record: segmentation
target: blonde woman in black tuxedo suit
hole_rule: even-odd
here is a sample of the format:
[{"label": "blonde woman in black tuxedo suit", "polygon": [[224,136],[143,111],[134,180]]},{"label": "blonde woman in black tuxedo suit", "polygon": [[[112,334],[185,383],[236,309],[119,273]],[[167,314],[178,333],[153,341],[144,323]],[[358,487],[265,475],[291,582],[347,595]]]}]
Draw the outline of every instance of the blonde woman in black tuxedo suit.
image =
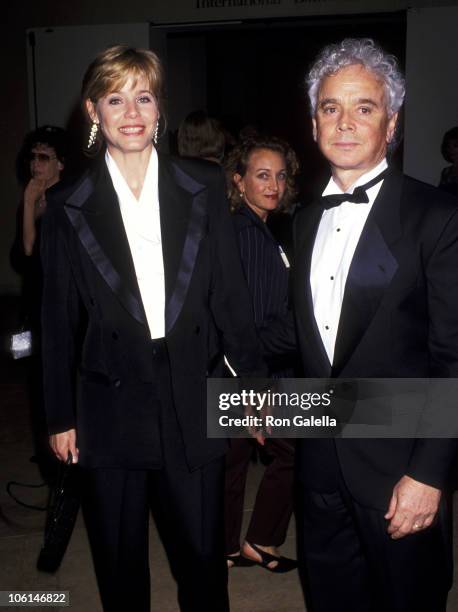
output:
[{"label": "blonde woman in black tuxedo suit", "polygon": [[[90,143],[95,148],[100,140],[104,152],[97,166],[73,185],[49,193],[43,256],[45,275],[43,321],[46,407],[52,448],[59,459],[66,460],[69,450],[83,468],[86,518],[104,610],[150,611],[148,552],[148,500],[151,495],[161,521],[163,537],[177,582],[181,611],[228,611],[222,512],[225,441],[206,439],[206,377],[222,372],[223,352],[241,375],[265,374],[254,325],[249,315],[250,307],[225,196],[223,174],[215,165],[193,160],[175,160],[156,153],[155,143],[162,112],[162,68],[155,53],[117,45],[101,53],[88,68],[83,84],[83,101],[92,125]],[[82,349],[75,340],[81,333],[80,311],[84,311]],[[75,405],[75,376],[79,400]]]}]

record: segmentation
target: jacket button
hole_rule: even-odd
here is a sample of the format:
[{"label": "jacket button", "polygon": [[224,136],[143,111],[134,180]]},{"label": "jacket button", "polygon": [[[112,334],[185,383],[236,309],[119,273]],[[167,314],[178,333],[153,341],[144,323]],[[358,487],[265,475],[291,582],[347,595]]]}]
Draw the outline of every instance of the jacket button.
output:
[{"label": "jacket button", "polygon": [[115,388],[119,388],[121,386],[121,382],[120,379],[115,379],[117,380],[114,380],[113,384]]},{"label": "jacket button", "polygon": [[197,336],[200,332],[200,326],[198,325],[196,326],[194,331]]},{"label": "jacket button", "polygon": [[93,297],[90,297],[90,304],[91,306],[95,306],[95,301]]},{"label": "jacket button", "polygon": [[113,341],[114,340],[118,340],[119,336],[117,332],[114,331],[112,334]]}]

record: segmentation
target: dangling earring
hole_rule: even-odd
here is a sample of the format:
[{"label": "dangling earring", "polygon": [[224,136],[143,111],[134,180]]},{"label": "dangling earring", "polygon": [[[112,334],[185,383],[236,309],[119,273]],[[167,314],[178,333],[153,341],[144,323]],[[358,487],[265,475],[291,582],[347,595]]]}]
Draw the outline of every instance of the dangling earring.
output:
[{"label": "dangling earring", "polygon": [[157,145],[158,139],[159,123],[159,119],[158,117],[153,135],[153,141],[154,145]]},{"label": "dangling earring", "polygon": [[98,129],[98,125],[94,120],[91,127],[87,148],[89,149],[93,146],[96,140],[97,133]]},{"label": "dangling earring", "polygon": [[240,198],[243,199],[244,197],[244,193],[245,192],[241,191],[239,193]]}]

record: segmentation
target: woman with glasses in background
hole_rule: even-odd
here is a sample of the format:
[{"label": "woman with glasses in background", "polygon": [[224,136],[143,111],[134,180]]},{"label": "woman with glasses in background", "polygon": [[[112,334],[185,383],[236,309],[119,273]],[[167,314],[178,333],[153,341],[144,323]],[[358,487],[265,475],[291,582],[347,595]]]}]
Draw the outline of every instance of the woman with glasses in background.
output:
[{"label": "woman with glasses in background", "polygon": [[41,221],[46,208],[46,190],[61,181],[67,157],[67,134],[63,128],[45,125],[28,134],[25,139],[18,157],[18,178],[24,186],[23,197],[17,213],[16,235],[11,254],[11,264],[22,279],[22,292],[19,316],[21,326],[32,333],[32,356],[27,363],[29,394],[31,401],[31,414],[35,457],[43,477],[49,482],[54,478],[54,462],[49,454],[43,404],[41,361],[41,336],[40,329],[42,286],[42,271],[40,257],[40,232]]},{"label": "woman with glasses in background", "polygon": [[39,128],[32,133],[26,141],[26,157],[30,174],[30,179],[25,187],[24,194],[22,237],[24,252],[27,257],[33,254],[37,236],[38,223],[46,208],[45,191],[59,181],[65,165],[66,149],[66,132],[61,128],[47,125]]}]

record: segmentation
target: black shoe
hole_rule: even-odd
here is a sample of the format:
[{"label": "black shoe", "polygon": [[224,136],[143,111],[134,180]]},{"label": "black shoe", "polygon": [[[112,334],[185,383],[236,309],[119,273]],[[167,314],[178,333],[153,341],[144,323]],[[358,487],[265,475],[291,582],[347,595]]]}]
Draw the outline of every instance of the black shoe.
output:
[{"label": "black shoe", "polygon": [[[298,565],[297,560],[292,559],[282,556],[278,557],[264,551],[254,544],[249,543],[249,546],[261,557],[261,561],[254,561],[252,562],[274,573],[285,573],[296,569]],[[269,563],[276,562],[276,565],[273,567],[269,567]]]}]

